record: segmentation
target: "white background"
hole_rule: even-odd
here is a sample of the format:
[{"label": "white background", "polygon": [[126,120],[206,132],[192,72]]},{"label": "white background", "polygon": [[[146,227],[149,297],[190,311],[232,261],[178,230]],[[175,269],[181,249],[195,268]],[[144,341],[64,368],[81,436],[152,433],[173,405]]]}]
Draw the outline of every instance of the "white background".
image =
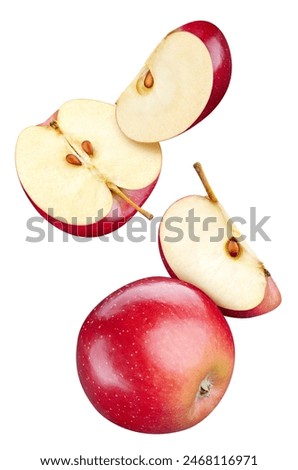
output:
[{"label": "white background", "polygon": [[[260,470],[292,469],[297,467],[297,287],[297,197],[296,193],[297,125],[297,28],[295,2],[284,1],[161,1],[157,2],[76,0],[68,1],[12,0],[2,4],[0,18],[1,73],[0,78],[1,127],[0,153],[1,229],[1,425],[2,431],[0,465],[4,470],[40,470],[39,457],[114,456],[144,456],[181,458],[185,455],[256,455]],[[83,244],[73,241],[63,242],[62,232],[54,230],[54,242],[28,243],[27,219],[37,215],[19,185],[14,166],[14,150],[17,136],[24,127],[43,121],[65,101],[74,98],[92,98],[112,103],[135,75],[151,51],[168,32],[192,20],[209,20],[220,27],[228,39],[233,56],[233,74],[230,88],[218,108],[194,129],[163,144],[163,169],[158,185],[144,206],[156,216],[162,215],[166,208],[179,197],[192,193],[202,193],[202,188],[192,168],[194,161],[201,160],[218,197],[231,215],[249,216],[249,207],[257,207],[257,216],[271,215],[265,229],[273,241],[267,243],[259,237],[251,245],[271,272],[283,295],[283,303],[277,310],[261,317],[247,320],[228,319],[236,344],[236,364],[233,379],[223,400],[209,417],[190,430],[168,435],[143,435],[120,428],[101,417],[93,408],[85,396],[78,381],[75,364],[76,339],[82,322],[95,305],[110,292],[133,280],[152,275],[167,275],[159,256],[157,245],[148,238],[143,243],[117,242],[111,237],[105,244],[96,239]],[[126,235],[125,227],[118,232]]]}]

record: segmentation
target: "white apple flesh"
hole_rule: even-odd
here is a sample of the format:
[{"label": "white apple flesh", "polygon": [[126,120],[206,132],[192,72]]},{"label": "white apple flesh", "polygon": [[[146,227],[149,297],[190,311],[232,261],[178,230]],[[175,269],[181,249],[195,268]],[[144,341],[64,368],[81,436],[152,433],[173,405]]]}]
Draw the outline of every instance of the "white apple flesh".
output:
[{"label": "white apple flesh", "polygon": [[[171,276],[176,277],[192,284],[203,290],[221,308],[226,315],[238,317],[255,316],[272,310],[278,306],[281,300],[280,294],[275,284],[263,264],[252,250],[246,241],[239,241],[241,234],[235,224],[229,222],[230,218],[219,203],[205,177],[199,164],[195,168],[200,172],[209,197],[195,195],[184,197],[173,204],[166,212],[160,225],[159,242],[161,255],[167,269]],[[188,224],[192,218],[192,225]]]},{"label": "white apple flesh", "polygon": [[149,57],[141,71],[119,97],[116,104],[116,117],[120,128],[130,138],[140,142],[159,142],[175,136],[185,131],[206,117],[220,102],[228,88],[231,76],[231,57],[228,44],[222,32],[213,24],[205,21],[193,21],[173,31],[164,38]]},{"label": "white apple flesh", "polygon": [[16,147],[16,165],[19,178],[26,193],[39,212],[51,222],[69,233],[81,236],[98,236],[109,232],[122,225],[138,210],[150,219],[150,214],[140,208],[156,184],[161,168],[161,152],[159,144],[139,144],[128,139],[118,128],[115,117],[115,106],[97,101],[79,99],[69,101],[63,104],[56,114],[41,125],[29,127],[20,134]]}]

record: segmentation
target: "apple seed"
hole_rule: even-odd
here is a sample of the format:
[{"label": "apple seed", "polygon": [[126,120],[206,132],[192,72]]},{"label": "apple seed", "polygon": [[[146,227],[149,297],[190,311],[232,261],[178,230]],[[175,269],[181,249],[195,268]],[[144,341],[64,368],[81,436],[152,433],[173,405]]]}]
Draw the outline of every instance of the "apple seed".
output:
[{"label": "apple seed", "polygon": [[73,154],[69,154],[65,157],[67,162],[73,165],[79,166],[82,165],[82,164],[78,157]]},{"label": "apple seed", "polygon": [[94,156],[93,155],[93,148],[92,143],[88,140],[86,140],[82,142],[81,145],[82,150],[90,157]]},{"label": "apple seed", "polygon": [[150,70],[149,70],[146,75],[144,81],[144,86],[147,88],[152,88],[154,84],[154,79],[152,74]]},{"label": "apple seed", "polygon": [[233,237],[229,239],[226,246],[227,248],[227,250],[230,256],[234,258],[238,257],[240,253],[240,245],[238,241],[235,237]]}]

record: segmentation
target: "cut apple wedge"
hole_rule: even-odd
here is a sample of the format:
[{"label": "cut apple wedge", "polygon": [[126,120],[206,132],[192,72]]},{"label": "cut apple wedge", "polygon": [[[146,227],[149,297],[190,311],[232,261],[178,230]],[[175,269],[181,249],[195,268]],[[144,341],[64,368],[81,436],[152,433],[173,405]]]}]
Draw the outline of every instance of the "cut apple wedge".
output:
[{"label": "cut apple wedge", "polygon": [[21,183],[27,195],[36,208],[47,220],[68,233],[80,236],[99,236],[110,232],[120,227],[139,210],[147,219],[153,216],[140,207],[151,193],[157,181],[161,168],[161,151],[159,143],[141,144],[128,139],[118,128],[115,117],[115,106],[93,100],[78,99],[65,102],[57,112],[41,125],[26,128],[19,136],[16,147],[16,168]]},{"label": "cut apple wedge", "polygon": [[201,165],[197,163],[195,167],[207,192],[208,197],[195,195],[184,197],[173,204],[166,212],[160,225],[159,236],[159,243],[161,255],[165,265],[170,275],[195,285],[207,294],[222,310],[225,315],[237,317],[248,317],[260,315],[269,312],[278,306],[281,301],[279,290],[262,263],[257,257],[218,201],[202,169]]},{"label": "cut apple wedge", "polygon": [[204,21],[193,21],[173,31],[164,38],[149,57],[140,72],[118,99],[116,105],[116,117],[120,128],[129,138],[141,142],[159,142],[180,134],[196,124],[207,116],[219,103],[225,94],[230,82],[231,74],[231,56],[229,46],[223,34],[214,24]]}]

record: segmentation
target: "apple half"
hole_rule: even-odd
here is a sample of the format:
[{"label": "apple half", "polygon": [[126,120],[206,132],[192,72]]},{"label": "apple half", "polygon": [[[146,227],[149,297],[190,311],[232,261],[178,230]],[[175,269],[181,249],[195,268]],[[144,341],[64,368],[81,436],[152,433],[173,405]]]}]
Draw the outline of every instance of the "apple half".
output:
[{"label": "apple half", "polygon": [[148,218],[152,218],[151,214],[140,207],[149,196],[155,185],[160,174],[162,157],[159,143],[141,144],[128,139],[119,129],[115,117],[115,106],[95,100],[77,99],[64,103],[57,112],[42,124],[26,128],[19,136],[16,146],[16,167],[19,178],[25,192],[39,213],[58,228],[77,236],[99,236],[109,233],[123,225],[138,211]]},{"label": "apple half", "polygon": [[200,164],[196,162],[195,167],[202,181],[208,196],[191,195],[180,199],[170,206],[164,215],[159,230],[159,244],[161,256],[170,275],[192,284],[204,291],[221,309],[225,315],[236,317],[252,317],[266,313],[276,308],[281,303],[281,295],[275,283],[261,261],[257,257],[218,201],[206,177]]},{"label": "apple half", "polygon": [[116,117],[120,128],[129,138],[141,142],[159,142],[173,137],[180,134],[193,126],[210,114],[213,109],[217,106],[225,94],[230,82],[232,66],[230,50],[226,38],[216,25],[206,21],[195,21],[186,24],[169,33],[160,43],[149,57],[144,66],[132,82],[119,97],[116,104]]}]

